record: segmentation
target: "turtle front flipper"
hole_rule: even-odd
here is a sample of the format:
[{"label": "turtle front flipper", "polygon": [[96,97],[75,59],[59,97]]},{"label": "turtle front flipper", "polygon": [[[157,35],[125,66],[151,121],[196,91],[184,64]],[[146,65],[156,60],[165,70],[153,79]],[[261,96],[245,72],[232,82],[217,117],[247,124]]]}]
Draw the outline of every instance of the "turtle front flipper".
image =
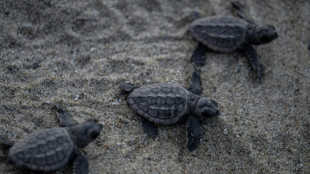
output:
[{"label": "turtle front flipper", "polygon": [[73,167],[73,174],[88,174],[89,164],[87,158],[84,156],[79,152],[74,152],[76,153],[75,156]]},{"label": "turtle front flipper", "polygon": [[197,65],[193,64],[194,71],[191,78],[190,84],[189,91],[197,95],[200,95],[202,92],[202,86],[200,74],[200,70],[195,66]]},{"label": "turtle front flipper", "polygon": [[134,90],[135,89],[140,88],[137,86],[135,86],[129,83],[121,83],[120,85],[122,89],[126,92],[130,92]]},{"label": "turtle front flipper", "polygon": [[249,23],[254,24],[254,20],[252,19],[248,13],[244,10],[248,8],[247,7],[246,2],[238,0],[232,0],[232,3],[233,9],[237,15],[237,16],[246,21]]},{"label": "turtle front flipper", "polygon": [[142,122],[143,131],[149,136],[152,137],[156,137],[158,136],[158,132],[157,128],[154,124],[154,123],[151,122],[144,118],[141,119],[143,119]]},{"label": "turtle front flipper", "polygon": [[34,171],[30,170],[29,173],[30,174],[45,174],[45,172]]},{"label": "turtle front flipper", "polygon": [[193,151],[194,150],[199,146],[201,137],[203,133],[201,128],[201,124],[199,119],[196,117],[192,115],[189,115],[186,120],[187,133],[188,139],[187,144],[187,148],[189,151]]},{"label": "turtle front flipper", "polygon": [[63,127],[70,127],[77,124],[77,122],[71,118],[70,114],[59,104],[55,104],[54,108],[56,109],[56,112],[60,122],[60,126]]},{"label": "turtle front flipper", "polygon": [[13,142],[12,142],[5,137],[5,136],[0,134],[0,145],[3,145],[5,147],[11,147],[13,144]]},{"label": "turtle front flipper", "polygon": [[13,142],[9,141],[5,136],[0,134],[0,158],[7,158],[8,154],[8,149],[13,146]]},{"label": "turtle front flipper", "polygon": [[246,56],[250,62],[252,66],[252,68],[256,71],[257,71],[258,78],[260,83],[262,82],[263,73],[260,63],[258,62],[256,50],[252,47],[254,46],[249,45],[245,47],[244,46],[243,51],[244,51]]},{"label": "turtle front flipper", "polygon": [[203,66],[205,65],[206,55],[205,56],[207,48],[207,47],[203,45],[203,44],[199,42],[192,54],[191,59],[197,66]]}]

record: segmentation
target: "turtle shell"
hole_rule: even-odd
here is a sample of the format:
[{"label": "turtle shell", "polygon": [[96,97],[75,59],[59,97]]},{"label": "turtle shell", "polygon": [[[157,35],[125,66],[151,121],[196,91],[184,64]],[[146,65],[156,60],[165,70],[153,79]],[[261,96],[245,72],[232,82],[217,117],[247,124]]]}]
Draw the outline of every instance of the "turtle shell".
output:
[{"label": "turtle shell", "polygon": [[43,129],[35,132],[21,139],[10,148],[9,155],[9,161],[20,167],[28,168],[30,170],[46,172],[55,171],[61,168],[67,164],[72,153],[74,148],[73,142],[68,132],[65,128],[52,128],[50,129]]},{"label": "turtle shell", "polygon": [[178,85],[169,83],[161,83],[157,84],[149,85],[135,89],[128,97],[127,101],[129,106],[140,115],[152,122],[159,124],[173,124],[178,122],[184,115],[188,113],[188,97],[189,91],[182,87]]},{"label": "turtle shell", "polygon": [[233,52],[237,50],[240,46],[240,45],[244,43],[249,23],[241,19],[233,17],[208,17],[200,19],[195,21],[190,25],[189,30],[191,34],[197,40],[209,48],[215,51],[228,52]]}]

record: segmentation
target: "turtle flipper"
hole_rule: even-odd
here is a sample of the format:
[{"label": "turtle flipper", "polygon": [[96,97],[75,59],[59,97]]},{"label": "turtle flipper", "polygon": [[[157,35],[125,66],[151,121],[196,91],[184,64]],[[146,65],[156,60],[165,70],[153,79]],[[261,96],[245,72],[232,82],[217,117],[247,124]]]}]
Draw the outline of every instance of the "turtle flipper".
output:
[{"label": "turtle flipper", "polygon": [[189,91],[197,95],[200,95],[202,92],[202,86],[200,74],[200,70],[197,68],[195,64],[193,64],[194,71],[191,78],[190,84]]},{"label": "turtle flipper", "polygon": [[256,50],[252,47],[254,46],[249,45],[245,47],[244,50],[246,56],[250,62],[252,66],[252,68],[256,71],[257,71],[258,78],[260,83],[262,82],[263,73],[260,63],[258,62]]},{"label": "turtle flipper", "polygon": [[155,124],[149,121],[144,118],[141,119],[143,119],[142,122],[143,131],[149,136],[152,137],[156,137],[158,134],[157,127],[154,125]]},{"label": "turtle flipper", "polygon": [[44,174],[44,172],[34,171],[31,170],[30,172],[29,170],[29,174]]},{"label": "turtle flipper", "polygon": [[121,83],[120,85],[122,89],[126,92],[130,92],[134,90],[135,89],[140,88],[137,86],[135,86],[129,83]]},{"label": "turtle flipper", "polygon": [[77,124],[77,122],[71,118],[71,117],[67,110],[66,110],[59,104],[55,104],[54,108],[56,109],[56,112],[60,122],[60,126],[63,127],[70,127]]},{"label": "turtle flipper", "polygon": [[202,44],[203,43],[198,43],[198,44],[192,54],[191,59],[197,66],[204,66],[205,64],[206,57],[205,55],[207,47]]},{"label": "turtle flipper", "polygon": [[193,151],[194,150],[200,145],[200,141],[202,134],[201,124],[199,119],[196,117],[192,115],[189,115],[186,120],[187,133],[188,135],[187,148],[189,151]]},{"label": "turtle flipper", "polygon": [[233,8],[237,14],[237,16],[251,24],[255,24],[254,20],[252,19],[248,13],[244,10],[248,8],[247,7],[246,2],[238,0],[232,0],[232,4]]},{"label": "turtle flipper", "polygon": [[0,145],[2,145],[6,147],[11,147],[13,144],[13,142],[12,142],[5,137],[5,136],[0,134]]},{"label": "turtle flipper", "polygon": [[88,174],[88,172],[89,164],[87,158],[80,153],[81,152],[76,152],[76,156],[74,160],[73,169],[73,174]]},{"label": "turtle flipper", "polygon": [[7,158],[8,156],[8,149],[13,146],[13,142],[9,141],[5,136],[0,134],[0,156],[1,160],[3,158]]}]

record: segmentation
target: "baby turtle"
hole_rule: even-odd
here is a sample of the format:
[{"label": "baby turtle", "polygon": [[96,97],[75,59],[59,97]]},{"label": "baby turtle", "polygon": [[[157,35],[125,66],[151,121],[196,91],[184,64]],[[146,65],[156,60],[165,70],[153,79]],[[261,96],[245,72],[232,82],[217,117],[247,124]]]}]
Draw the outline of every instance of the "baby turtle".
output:
[{"label": "baby turtle", "polygon": [[63,108],[58,105],[55,107],[57,110],[57,114],[60,120],[60,125],[63,126],[58,128],[42,129],[34,132],[21,139],[10,148],[8,157],[9,161],[19,167],[22,167],[37,172],[48,172],[60,170],[70,161],[74,161],[73,174],[88,174],[88,159],[79,152],[78,153],[78,148],[83,148],[98,137],[103,126],[94,119],[89,119],[84,122],[77,124]]},{"label": "baby turtle", "polygon": [[231,17],[225,17],[215,16],[213,17],[207,17],[194,21],[189,27],[190,34],[197,40],[200,42],[194,51],[192,55],[192,59],[196,65],[203,66],[205,63],[205,51],[206,47],[212,50],[222,52],[228,52],[243,51],[250,62],[254,70],[256,70],[258,74],[258,78],[261,83],[263,73],[260,65],[257,58],[257,54],[255,48],[251,45],[256,45],[265,44],[270,42],[278,37],[277,33],[272,25],[256,25],[248,20],[247,21],[239,18]]},{"label": "baby turtle", "polygon": [[162,83],[138,87],[137,87],[127,83],[120,84],[124,91],[131,92],[127,99],[128,106],[144,118],[142,124],[143,130],[150,136],[158,136],[157,128],[154,124],[170,125],[178,123],[186,122],[188,135],[187,147],[190,152],[196,149],[200,143],[200,139],[202,132],[200,120],[213,116],[219,115],[218,105],[214,100],[198,96],[202,92],[200,76],[198,74],[196,70],[192,75],[191,84],[189,90],[184,88],[179,85],[170,83]]}]

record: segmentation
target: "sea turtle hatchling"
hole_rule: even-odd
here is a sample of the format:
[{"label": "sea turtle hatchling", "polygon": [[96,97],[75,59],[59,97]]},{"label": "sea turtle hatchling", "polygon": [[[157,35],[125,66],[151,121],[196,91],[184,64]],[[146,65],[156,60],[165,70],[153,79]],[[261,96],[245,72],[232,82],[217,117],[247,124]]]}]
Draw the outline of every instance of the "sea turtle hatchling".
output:
[{"label": "sea turtle hatchling", "polygon": [[157,136],[158,133],[155,124],[169,125],[179,123],[186,122],[188,135],[187,147],[190,152],[196,149],[200,143],[200,138],[202,134],[201,124],[200,120],[211,116],[215,116],[219,115],[218,105],[214,100],[198,96],[202,92],[200,76],[198,74],[196,69],[191,79],[190,89],[188,90],[179,85],[170,83],[161,83],[137,87],[127,83],[120,84],[124,91],[131,92],[127,99],[128,106],[144,118],[142,124],[143,130],[150,136]]},{"label": "sea turtle hatchling", "polygon": [[70,117],[68,113],[58,105],[56,105],[57,113],[60,120],[60,124],[62,127],[38,130],[17,141],[9,150],[8,161],[19,167],[22,167],[31,171],[38,172],[47,172],[56,171],[62,169],[68,162],[73,160],[73,174],[88,174],[88,161],[85,156],[78,152],[78,148],[83,148],[98,137],[103,126],[94,119],[90,119],[78,124],[72,119]]},{"label": "sea turtle hatchling", "polygon": [[279,36],[272,25],[257,25],[253,23],[249,20],[245,20],[235,17],[215,16],[212,17],[207,17],[195,20],[189,27],[189,32],[199,43],[194,51],[192,55],[192,59],[196,65],[201,66],[205,65],[205,47],[215,51],[224,52],[228,52],[243,51],[250,62],[254,70],[256,70],[258,74],[258,78],[260,82],[262,78],[263,74],[260,63],[258,62],[256,50],[252,45],[266,44],[276,39]]}]

